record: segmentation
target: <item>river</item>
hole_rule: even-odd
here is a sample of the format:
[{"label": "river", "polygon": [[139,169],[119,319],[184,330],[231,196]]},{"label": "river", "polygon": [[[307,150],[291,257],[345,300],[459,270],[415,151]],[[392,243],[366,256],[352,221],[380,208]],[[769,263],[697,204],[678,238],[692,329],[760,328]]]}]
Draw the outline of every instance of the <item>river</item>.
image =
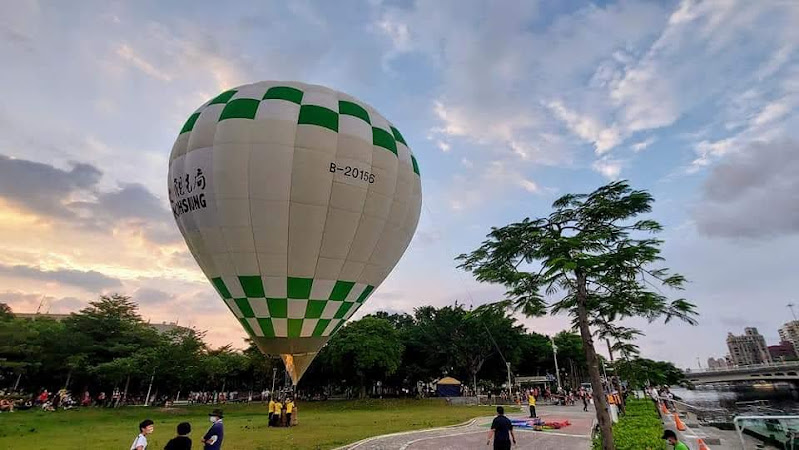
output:
[{"label": "river", "polygon": [[703,408],[723,408],[734,415],[758,412],[768,414],[782,413],[787,414],[799,414],[799,388],[789,383],[763,383],[765,384],[741,385],[700,386],[693,390],[677,387],[671,389],[672,393],[686,403]]}]

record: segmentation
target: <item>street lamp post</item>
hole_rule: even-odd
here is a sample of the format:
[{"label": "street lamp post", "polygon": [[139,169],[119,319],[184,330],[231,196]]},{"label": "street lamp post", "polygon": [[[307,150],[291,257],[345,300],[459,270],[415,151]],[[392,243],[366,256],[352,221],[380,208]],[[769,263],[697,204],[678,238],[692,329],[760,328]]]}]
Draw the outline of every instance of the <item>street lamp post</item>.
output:
[{"label": "street lamp post", "polygon": [[506,362],[508,381],[509,397],[512,401],[512,393],[511,374],[511,367],[510,362]]},{"label": "street lamp post", "polygon": [[554,338],[550,337],[552,345],[553,350],[553,354],[555,366],[555,370],[557,379],[557,388],[559,392],[561,388],[561,381],[557,358],[557,347],[554,342]]}]

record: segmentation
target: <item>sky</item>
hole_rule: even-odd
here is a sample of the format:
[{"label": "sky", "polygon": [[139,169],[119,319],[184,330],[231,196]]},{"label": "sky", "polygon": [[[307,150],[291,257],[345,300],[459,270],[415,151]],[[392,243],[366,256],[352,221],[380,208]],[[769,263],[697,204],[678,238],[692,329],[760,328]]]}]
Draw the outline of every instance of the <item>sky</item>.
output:
[{"label": "sky", "polygon": [[[131,295],[145,320],[176,322],[206,330],[212,345],[241,345],[245,334],[200,271],[183,242],[169,210],[166,186],[169,150],[187,117],[202,103],[226,89],[261,80],[295,80],[329,86],[370,103],[402,131],[419,162],[423,187],[422,217],[414,240],[396,268],[354,318],[379,310],[410,312],[418,305],[479,304],[503,299],[503,287],[481,284],[455,266],[454,256],[477,248],[492,227],[549,213],[552,202],[564,193],[589,192],[610,180],[628,179],[634,188],[650,190],[656,200],[651,218],[663,223],[665,265],[690,280],[684,292],[665,292],[697,304],[700,325],[631,322],[646,333],[638,342],[644,357],[669,360],[685,368],[726,353],[726,335],[754,325],[775,345],[778,327],[792,317],[787,303],[799,302],[794,283],[799,278],[795,259],[799,246],[799,4],[794,1],[655,1],[651,2],[503,1],[270,1],[221,3],[197,1],[89,1],[77,2],[0,0],[0,299],[18,312],[74,312],[104,293]],[[552,334],[568,326],[567,317],[518,318],[529,330]]]}]

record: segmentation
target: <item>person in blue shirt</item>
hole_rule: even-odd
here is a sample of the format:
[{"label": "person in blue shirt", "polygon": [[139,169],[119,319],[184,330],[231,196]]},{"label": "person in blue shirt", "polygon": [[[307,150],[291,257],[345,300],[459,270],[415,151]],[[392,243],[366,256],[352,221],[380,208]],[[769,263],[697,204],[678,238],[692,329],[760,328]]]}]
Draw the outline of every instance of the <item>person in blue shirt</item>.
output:
[{"label": "person in blue shirt", "polygon": [[220,450],[222,447],[224,432],[222,420],[223,418],[223,412],[219,409],[214,409],[209,415],[209,419],[212,424],[211,426],[203,437],[204,450]]}]

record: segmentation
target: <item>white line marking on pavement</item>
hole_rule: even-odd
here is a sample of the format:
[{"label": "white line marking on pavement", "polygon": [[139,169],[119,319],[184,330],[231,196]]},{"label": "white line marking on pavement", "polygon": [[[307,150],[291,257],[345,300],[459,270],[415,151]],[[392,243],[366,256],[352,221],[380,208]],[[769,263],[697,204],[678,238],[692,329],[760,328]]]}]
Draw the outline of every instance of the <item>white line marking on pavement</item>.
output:
[{"label": "white line marking on pavement", "polygon": [[355,449],[366,443],[379,439],[418,433],[465,427],[471,426],[478,418],[458,424],[436,428],[415,430],[394,433],[370,437],[354,443],[345,445],[333,450],[345,450],[343,449],[351,450]]},{"label": "white line marking on pavement", "polygon": [[486,433],[486,430],[479,430],[473,431],[451,434],[440,436],[434,436],[421,438],[410,441],[402,445],[398,450],[405,450],[411,445],[415,443],[427,440],[439,439],[444,438],[448,438],[456,436],[475,434],[482,433]]}]

